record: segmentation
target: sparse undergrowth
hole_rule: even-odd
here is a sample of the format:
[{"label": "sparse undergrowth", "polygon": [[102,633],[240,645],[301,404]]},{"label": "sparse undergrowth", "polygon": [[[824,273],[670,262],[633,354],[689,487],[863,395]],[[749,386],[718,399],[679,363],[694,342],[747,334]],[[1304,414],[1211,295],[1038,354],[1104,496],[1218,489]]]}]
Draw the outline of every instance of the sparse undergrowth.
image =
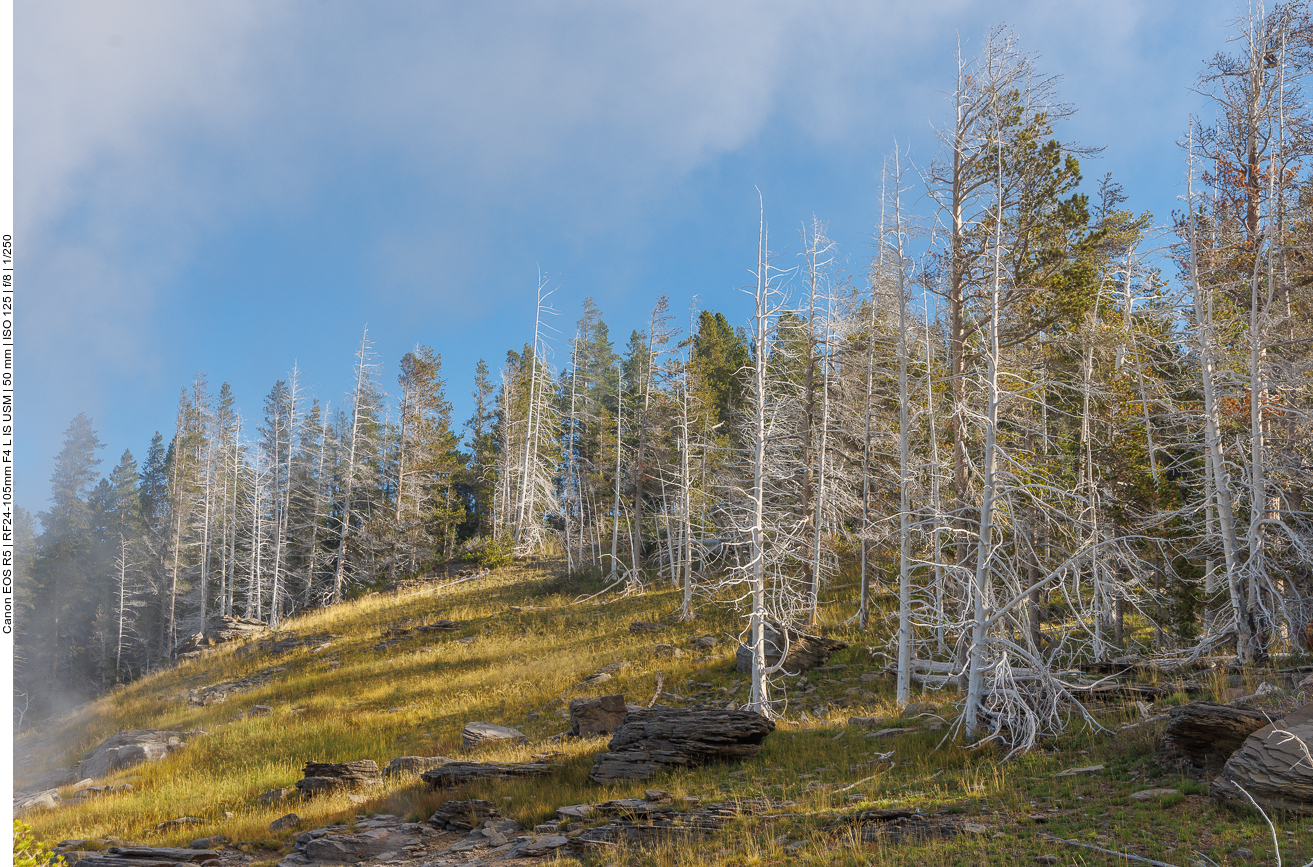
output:
[{"label": "sparse undergrowth", "polygon": [[[1118,734],[1077,731],[1005,764],[988,748],[973,750],[942,741],[942,730],[870,738],[869,730],[843,724],[851,716],[897,717],[890,683],[859,678],[878,669],[866,647],[881,647],[886,636],[835,627],[829,633],[851,643],[800,689],[795,682],[785,717],[755,760],[673,773],[651,782],[602,789],[586,780],[593,758],[607,739],[548,741],[568,728],[569,698],[620,692],[631,702],[649,703],[661,671],[664,703],[721,705],[747,697],[746,678],[734,672],[735,619],[727,607],[704,604],[692,623],[676,623],[679,595],[661,586],[642,595],[575,604],[576,597],[598,583],[589,576],[558,577],[548,564],[515,564],[459,586],[376,594],[286,623],[276,642],[220,649],[134,683],[15,743],[16,755],[40,754],[17,784],[52,766],[71,763],[109,734],[133,728],[203,729],[209,734],[162,762],[129,769],[108,782],[131,782],[135,790],[27,816],[39,841],[107,838],[171,846],[222,833],[265,860],[277,858],[296,832],[269,832],[270,822],[294,810],[307,828],[370,813],[391,813],[422,821],[448,798],[486,797],[527,828],[553,819],[557,806],[635,796],[651,785],[704,802],[767,798],[791,803],[774,818],[745,819],[716,836],[652,849],[612,852],[607,862],[653,865],[853,864],[980,865],[1031,863],[1041,854],[1056,854],[1059,864],[1126,864],[1125,860],[1053,842],[1042,834],[1176,864],[1191,864],[1203,854],[1219,865],[1275,863],[1270,831],[1261,818],[1216,807],[1201,785],[1158,763],[1153,725]],[[511,725],[530,735],[529,745],[485,751],[480,757],[512,761],[551,751],[560,768],[550,779],[489,784],[436,794],[418,780],[389,781],[360,806],[340,795],[261,806],[256,799],[263,791],[294,784],[305,761],[389,760],[400,755],[462,755],[459,730],[472,719]],[[897,806],[964,818],[972,832],[930,843],[869,844],[841,819],[857,810]],[[1313,856],[1313,819],[1276,818],[1285,863],[1302,864]],[[455,632],[400,635],[395,632],[442,618],[462,624]],[[255,686],[203,705],[206,688],[243,679]],[[1108,726],[1139,716],[1133,705],[1095,708]],[[1143,802],[1129,795],[1148,787],[1175,788],[1178,793]],[[625,662],[604,682],[582,687],[579,682],[606,666]],[[1062,768],[1105,764],[1101,773],[1054,778]],[[202,822],[156,833],[157,825],[186,815]],[[822,611],[822,622],[840,623],[849,612],[840,606]],[[634,621],[665,623],[661,632],[630,633]],[[719,640],[710,650],[695,650],[692,641],[708,634]],[[264,715],[244,715],[258,704],[273,708]],[[660,643],[681,654],[655,653]]]}]

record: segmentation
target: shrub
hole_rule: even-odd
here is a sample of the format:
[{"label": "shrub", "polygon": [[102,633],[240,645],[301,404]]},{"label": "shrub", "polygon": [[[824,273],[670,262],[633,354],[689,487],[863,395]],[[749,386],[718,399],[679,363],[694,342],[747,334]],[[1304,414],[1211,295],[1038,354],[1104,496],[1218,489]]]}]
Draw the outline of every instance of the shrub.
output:
[{"label": "shrub", "polygon": [[513,560],[508,546],[494,540],[488,539],[478,548],[475,559],[482,566],[487,569],[494,569],[509,565]]},{"label": "shrub", "polygon": [[15,867],[66,867],[63,857],[49,850],[46,845],[35,840],[30,826],[20,820],[14,820],[13,827],[14,848],[13,853]]}]

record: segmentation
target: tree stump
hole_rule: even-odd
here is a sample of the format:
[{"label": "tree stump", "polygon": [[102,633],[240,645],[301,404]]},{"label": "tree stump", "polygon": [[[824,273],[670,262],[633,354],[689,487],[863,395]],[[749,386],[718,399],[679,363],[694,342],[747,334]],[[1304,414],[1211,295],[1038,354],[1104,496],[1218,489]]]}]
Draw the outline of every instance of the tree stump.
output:
[{"label": "tree stump", "polygon": [[1250,735],[1270,723],[1269,716],[1259,711],[1205,702],[1193,702],[1170,709],[1166,727],[1164,744],[1168,753],[1209,776],[1216,774],[1230,757]]}]

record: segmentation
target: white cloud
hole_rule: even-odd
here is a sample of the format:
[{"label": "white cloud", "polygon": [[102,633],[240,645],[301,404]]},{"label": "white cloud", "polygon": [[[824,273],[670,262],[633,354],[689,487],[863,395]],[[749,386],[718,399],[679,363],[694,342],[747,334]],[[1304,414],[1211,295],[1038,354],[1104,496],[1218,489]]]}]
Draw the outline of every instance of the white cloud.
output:
[{"label": "white cloud", "polygon": [[[782,134],[822,160],[870,156],[865,186],[894,139],[928,142],[928,119],[942,119],[957,33],[970,54],[988,25],[1007,19],[1046,71],[1065,74],[1061,93],[1082,108],[1075,127],[1086,144],[1113,144],[1134,159],[1159,152],[1181,127],[1191,98],[1183,91],[1203,57],[1220,47],[1226,6],[1200,13],[1197,4],[1012,2],[732,2],[385,3],[131,0],[41,0],[16,9],[16,204],[23,274],[33,288],[24,308],[31,383],[60,425],[90,401],[105,399],[125,375],[170,393],[200,365],[167,349],[159,310],[186,307],[165,294],[190,291],[183,276],[210,239],[256,224],[309,224],[343,198],[368,212],[357,250],[341,250],[342,257],[364,256],[384,309],[403,309],[411,298],[445,308],[449,322],[487,317],[497,298],[478,282],[499,257],[555,268],[533,232],[585,248],[624,235],[617,250],[643,247],[654,210],[677,199],[690,174]],[[287,287],[318,303],[315,285]],[[613,262],[604,270],[623,274],[633,263]],[[816,207],[823,217],[827,191],[818,189]]]}]

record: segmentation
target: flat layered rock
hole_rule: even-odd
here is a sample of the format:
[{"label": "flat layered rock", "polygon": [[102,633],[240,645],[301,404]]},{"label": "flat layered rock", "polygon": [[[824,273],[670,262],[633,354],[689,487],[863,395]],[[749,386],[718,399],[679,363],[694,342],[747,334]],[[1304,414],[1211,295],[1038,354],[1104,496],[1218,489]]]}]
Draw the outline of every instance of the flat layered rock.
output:
[{"label": "flat layered rock", "polygon": [[1310,761],[1310,750],[1313,746],[1313,704],[1307,704],[1275,723],[1267,725],[1251,734],[1227,761],[1221,773],[1210,785],[1210,794],[1219,800],[1239,806],[1251,807],[1250,796],[1264,811],[1278,810],[1301,815],[1313,815],[1313,765]]},{"label": "flat layered rock", "polygon": [[[827,638],[806,634],[789,627],[783,632],[787,637],[787,653],[783,668],[789,674],[800,674],[825,664],[834,652],[848,647],[847,643]],[[767,665],[773,666],[779,662],[784,643],[779,624],[767,622],[765,630],[765,652]],[[740,673],[751,674],[753,650],[746,645],[740,644],[736,652],[736,670]]]},{"label": "flat layered rock", "polygon": [[1249,736],[1271,722],[1271,716],[1260,711],[1206,702],[1192,702],[1171,709],[1165,729],[1164,745],[1168,753],[1209,774],[1217,773],[1234,751],[1238,749]]},{"label": "flat layered rock", "polygon": [[1173,788],[1157,787],[1138,791],[1131,794],[1130,798],[1137,801],[1145,801],[1154,800],[1171,795],[1178,794],[1178,789]]},{"label": "flat layered rock", "polygon": [[545,776],[551,772],[551,765],[545,762],[512,763],[484,762],[458,762],[449,763],[426,771],[421,774],[421,779],[437,789],[442,788],[453,788],[467,783],[485,780]]},{"label": "flat layered rock", "polygon": [[330,834],[308,841],[303,850],[306,857],[318,861],[345,863],[355,863],[376,858],[387,853],[399,856],[405,848],[417,845],[423,840],[419,835],[403,833],[399,830],[377,829],[355,834]]},{"label": "flat layered rock", "polygon": [[295,784],[302,794],[308,796],[330,792],[346,788],[352,789],[380,784],[382,780],[377,764],[372,760],[358,760],[353,762],[341,763],[307,762],[303,769],[304,778]]},{"label": "flat layered rock", "polygon": [[465,749],[469,750],[492,744],[509,742],[518,743],[527,742],[527,736],[516,729],[485,722],[469,722],[462,730],[462,745]]},{"label": "flat layered rock", "polygon": [[110,854],[123,858],[140,858],[154,860],[201,863],[221,856],[222,852],[212,849],[174,848],[168,847],[123,846],[125,847],[112,847],[107,850]]},{"label": "flat layered rock", "polygon": [[29,792],[15,797],[13,803],[13,811],[16,816],[38,809],[57,809],[62,801],[57,789],[53,788],[47,790],[36,792]]},{"label": "flat layered rock", "polygon": [[644,780],[672,767],[693,766],[713,761],[738,760],[758,755],[763,739],[775,729],[773,722],[751,711],[710,710],[689,710],[665,708],[630,713],[609,744],[608,751],[598,756],[589,777],[595,782],[606,783],[621,780]]},{"label": "flat layered rock", "polygon": [[482,827],[485,820],[501,818],[494,803],[480,799],[450,801],[444,803],[428,820],[429,824],[440,830],[467,831]]},{"label": "flat layered rock", "polygon": [[527,842],[519,848],[516,854],[521,857],[536,857],[545,855],[567,845],[569,838],[557,835],[542,835],[528,838]]},{"label": "flat layered rock", "polygon": [[226,853],[213,849],[203,849],[133,846],[131,847],[112,847],[107,850],[89,853],[71,852],[62,854],[78,856],[76,863],[80,867],[167,867],[197,864],[219,858]]},{"label": "flat layered rock", "polygon": [[[78,857],[76,863],[77,867],[174,867],[174,865],[183,865],[193,863],[181,861],[144,858],[130,858],[99,852]],[[72,855],[78,854],[70,852],[61,854]]]},{"label": "flat layered rock", "polygon": [[393,759],[383,771],[385,777],[399,777],[403,778],[416,776],[429,769],[442,766],[452,760],[442,756],[427,757],[415,756],[406,756]]},{"label": "flat layered rock", "polygon": [[617,844],[646,847],[673,841],[691,840],[720,830],[738,817],[794,807],[793,802],[775,802],[762,799],[725,803],[713,803],[694,811],[620,817],[612,818],[608,824],[587,828],[569,837],[568,852],[575,857],[585,857],[602,852],[611,852]]},{"label": "flat layered rock", "polygon": [[593,698],[583,698],[571,700],[569,706],[571,721],[571,733],[577,736],[593,736],[613,733],[623,724],[627,711],[623,695],[611,695]]}]

